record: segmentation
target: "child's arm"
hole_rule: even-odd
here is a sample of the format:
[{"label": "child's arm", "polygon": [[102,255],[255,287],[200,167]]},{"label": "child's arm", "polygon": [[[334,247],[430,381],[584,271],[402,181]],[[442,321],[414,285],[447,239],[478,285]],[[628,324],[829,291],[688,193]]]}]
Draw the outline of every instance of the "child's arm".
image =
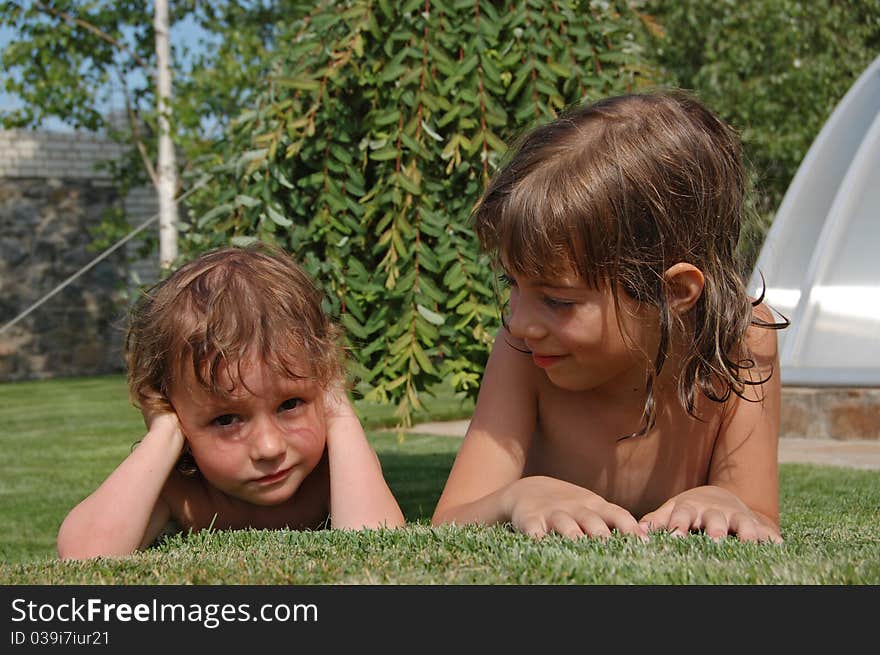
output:
[{"label": "child's arm", "polygon": [[[763,385],[747,386],[745,393],[747,400],[734,396],[728,401],[711,460],[707,485],[682,492],[642,518],[641,523],[654,529],[663,528],[682,535],[691,530],[702,530],[715,540],[735,533],[741,541],[782,541],[779,528],[778,495],[778,440],[780,409],[780,382],[776,335],[775,330],[751,327],[747,336],[756,366],[752,375],[756,381],[771,376]],[[760,306],[755,313],[764,320],[773,320],[768,310]]]},{"label": "child's arm", "polygon": [[644,534],[629,512],[582,487],[557,479],[541,476],[522,477],[527,455],[537,425],[537,393],[534,383],[535,368],[528,356],[518,352],[506,341],[510,337],[503,328],[499,333],[487,364],[473,418],[432,519],[433,523],[494,524],[510,521],[516,529],[537,537],[553,532],[574,538],[585,535],[601,537],[610,535],[610,528],[616,528],[622,532]]},{"label": "child's arm", "polygon": [[170,508],[159,496],[183,448],[184,438],[175,413],[157,415],[151,420],[147,434],[133,451],[95,491],[70,511],[60,527],[57,542],[58,555],[64,559],[82,559],[100,556],[124,556],[148,545],[160,532],[170,517]]},{"label": "child's arm", "polygon": [[387,527],[399,527],[405,524],[403,515],[383,476],[379,460],[367,441],[363,428],[348,398],[343,389],[333,389],[325,395],[325,414],[327,421],[327,443],[330,483],[331,526],[335,529],[353,529]]}]

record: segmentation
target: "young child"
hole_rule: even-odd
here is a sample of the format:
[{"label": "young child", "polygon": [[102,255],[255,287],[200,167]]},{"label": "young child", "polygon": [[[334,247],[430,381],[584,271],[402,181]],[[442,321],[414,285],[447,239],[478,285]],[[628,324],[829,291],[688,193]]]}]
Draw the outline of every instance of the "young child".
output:
[{"label": "young child", "polygon": [[125,343],[132,402],[143,411],[148,432],[103,484],[69,513],[60,528],[57,545],[60,558],[127,555],[152,543],[171,520],[184,530],[254,528],[313,529],[329,523],[333,528],[394,527],[404,524],[402,514],[384,479],[378,461],[344,392],[342,354],[337,330],[322,310],[320,292],[303,271],[280,250],[261,248],[215,250],[187,264],[153,288],[134,309]]},{"label": "young child", "polygon": [[693,99],[677,92],[613,97],[574,111],[527,134],[511,159],[491,182],[473,217],[482,246],[492,254],[510,288],[509,312],[489,357],[473,419],[435,512],[434,523],[512,523],[516,529],[537,537],[553,531],[567,537],[607,537],[613,529],[646,538],[650,530],[665,530],[681,536],[700,529],[715,540],[734,533],[743,541],[781,541],[778,523],[777,447],[780,391],[775,330],[769,310],[748,298],[734,256],[744,209],[745,182],[739,143],[733,130]]}]

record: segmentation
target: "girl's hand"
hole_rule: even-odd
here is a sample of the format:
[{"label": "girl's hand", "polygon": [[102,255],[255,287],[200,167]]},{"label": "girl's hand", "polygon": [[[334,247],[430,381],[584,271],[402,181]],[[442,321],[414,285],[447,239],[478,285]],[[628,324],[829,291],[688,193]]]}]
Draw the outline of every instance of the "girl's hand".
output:
[{"label": "girl's hand", "polygon": [[558,479],[541,476],[521,478],[508,488],[506,501],[509,505],[511,521],[515,528],[538,539],[551,532],[573,539],[585,536],[605,539],[611,536],[611,530],[615,529],[624,534],[634,534],[647,539],[647,531],[641,527],[630,513],[621,507],[608,502],[600,496],[582,487]]},{"label": "girl's hand", "polygon": [[775,543],[783,543],[779,528],[768,518],[752,510],[735,495],[726,489],[715,486],[702,486],[680,493],[669,500],[656,510],[645,515],[640,521],[640,525],[643,529],[655,531],[664,529],[677,536],[683,536],[690,531],[703,530],[707,536],[717,541],[731,534],[736,535],[740,541],[747,542],[771,541]]}]

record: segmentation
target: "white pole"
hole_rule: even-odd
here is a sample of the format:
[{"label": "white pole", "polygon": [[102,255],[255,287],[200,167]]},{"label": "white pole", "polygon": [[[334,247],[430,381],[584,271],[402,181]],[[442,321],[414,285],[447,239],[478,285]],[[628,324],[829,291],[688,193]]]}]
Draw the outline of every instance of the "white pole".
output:
[{"label": "white pole", "polygon": [[177,236],[177,207],[174,199],[177,184],[174,146],[171,138],[169,121],[171,92],[171,83],[168,6],[167,0],[155,0],[154,26],[157,61],[156,77],[157,89],[158,130],[159,134],[157,175],[158,179],[157,189],[159,208],[159,245],[160,267],[169,268],[178,255]]}]

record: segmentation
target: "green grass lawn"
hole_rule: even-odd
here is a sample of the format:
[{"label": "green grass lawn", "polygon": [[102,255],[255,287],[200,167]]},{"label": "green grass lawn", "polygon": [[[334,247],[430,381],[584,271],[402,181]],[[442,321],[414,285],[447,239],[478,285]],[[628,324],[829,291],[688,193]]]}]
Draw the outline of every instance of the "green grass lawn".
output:
[{"label": "green grass lawn", "polygon": [[[697,534],[681,541],[659,534],[646,544],[619,535],[604,543],[588,540],[570,542],[553,536],[537,542],[504,527],[430,528],[429,520],[460,442],[452,438],[409,435],[400,443],[395,433],[374,429],[394,422],[393,409],[358,404],[390,485],[411,525],[396,531],[335,532],[245,531],[177,535],[151,550],[127,558],[63,563],[54,558],[55,531],[68,510],[96,487],[125,456],[144,430],[139,414],[128,403],[124,379],[119,376],[0,385],[0,584],[182,584],[445,583],[586,584],[880,584],[880,473],[794,464],[781,466],[782,546],[742,544],[730,539],[718,545]],[[452,418],[465,416],[471,408],[451,394],[438,393],[421,417]]]}]

